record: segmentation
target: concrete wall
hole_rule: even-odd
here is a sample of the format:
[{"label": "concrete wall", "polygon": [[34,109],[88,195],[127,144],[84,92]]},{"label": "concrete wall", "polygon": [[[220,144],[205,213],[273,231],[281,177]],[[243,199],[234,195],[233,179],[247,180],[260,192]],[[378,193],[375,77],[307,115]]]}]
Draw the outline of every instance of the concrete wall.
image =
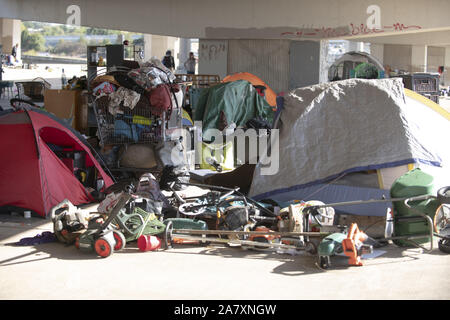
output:
[{"label": "concrete wall", "polygon": [[384,65],[384,46],[383,44],[379,44],[371,43],[370,46],[370,54],[377,59],[380,63]]},{"label": "concrete wall", "polygon": [[242,72],[252,73],[264,81],[277,93],[286,92],[292,89],[328,81],[327,80],[326,58],[328,45],[328,41],[300,41],[271,39],[267,40],[259,39],[222,40],[212,39],[207,40],[201,39],[199,43],[199,74],[218,74],[222,79],[227,75]]},{"label": "concrete wall", "polygon": [[222,80],[228,73],[228,40],[216,40],[212,39],[204,40],[203,39],[199,41],[198,56],[198,74],[215,75],[219,75]]},{"label": "concrete wall", "polygon": [[[73,13],[66,10],[72,5],[77,5],[80,9],[80,25],[188,38],[233,39],[275,38],[312,39],[337,38],[347,38],[356,39],[360,37],[405,33],[430,29],[440,29],[450,27],[448,16],[450,9],[450,1],[440,0],[379,0],[375,1],[363,0],[276,0],[243,1],[239,0],[192,0],[188,1],[168,0],[135,0],[127,3],[121,0],[98,0],[94,1],[78,0],[0,0],[0,16],[8,18],[60,23],[66,23]],[[380,21],[380,30],[373,32],[372,26],[374,11],[368,11],[369,5],[377,5]]]},{"label": "concrete wall", "polygon": [[274,91],[278,93],[289,89],[289,74],[290,70],[289,63],[289,54],[290,40],[268,40],[256,39],[254,40],[229,40],[228,66],[227,70],[229,74],[241,72],[248,72],[257,76],[267,83]]},{"label": "concrete wall", "polygon": [[407,45],[398,45],[386,44],[384,46],[383,59],[383,63],[385,66],[389,66],[392,70],[396,70],[394,69],[409,71],[411,67],[411,60],[412,50],[411,46]]},{"label": "concrete wall", "polygon": [[427,71],[430,72],[438,72],[438,67],[441,66],[445,66],[445,53],[446,49],[444,47],[440,47],[428,46],[427,49]]},{"label": "concrete wall", "polygon": [[320,42],[310,41],[291,41],[290,46],[290,52],[289,56],[290,60],[289,81],[289,90],[319,83],[320,57]]}]

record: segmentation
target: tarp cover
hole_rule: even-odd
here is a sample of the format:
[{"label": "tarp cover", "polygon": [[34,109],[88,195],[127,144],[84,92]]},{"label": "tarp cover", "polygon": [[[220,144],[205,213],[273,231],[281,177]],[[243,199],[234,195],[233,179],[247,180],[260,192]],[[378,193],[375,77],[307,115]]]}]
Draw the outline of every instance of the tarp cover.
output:
[{"label": "tarp cover", "polygon": [[243,126],[249,120],[259,116],[265,119],[272,124],[273,112],[271,107],[264,98],[259,95],[251,83],[245,80],[238,80],[236,81],[218,84],[210,88],[203,90],[200,96],[194,112],[194,121],[202,121],[203,133],[208,129],[217,129],[222,130],[228,125],[234,123],[238,126]]},{"label": "tarp cover", "polygon": [[254,174],[250,195],[259,199],[329,181],[349,172],[353,172],[390,167],[411,163],[421,163],[433,166],[450,166],[450,157],[448,145],[449,121],[437,112],[420,103],[414,104],[407,102],[402,81],[400,78],[371,80],[352,79],[300,88],[291,91],[286,98],[285,105],[278,122],[280,140],[279,145],[279,172],[274,175],[260,175],[261,168],[258,164]]}]

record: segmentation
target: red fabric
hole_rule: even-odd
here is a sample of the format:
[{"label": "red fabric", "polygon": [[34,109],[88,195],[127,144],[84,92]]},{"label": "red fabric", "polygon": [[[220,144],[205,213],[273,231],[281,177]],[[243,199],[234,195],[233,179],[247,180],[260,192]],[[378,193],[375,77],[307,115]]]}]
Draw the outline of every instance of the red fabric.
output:
[{"label": "red fabric", "polygon": [[1,150],[0,165],[0,206],[16,206],[30,209],[40,214],[44,213],[43,204],[42,190],[40,186],[40,180],[39,165],[36,147],[31,124],[24,124],[14,125],[8,124],[6,125],[0,125],[0,146]]},{"label": "red fabric", "polygon": [[168,118],[170,118],[171,111],[173,107],[172,104],[172,91],[177,92],[181,89],[177,84],[170,86],[166,84],[162,84],[151,90],[149,94],[149,99],[151,107],[151,112],[157,116],[161,116],[163,112],[167,112]]},{"label": "red fabric", "polygon": [[[35,112],[30,111],[29,113],[32,120],[36,136],[39,136],[40,134],[45,135],[46,141],[48,143],[52,143],[48,141],[56,141],[64,143],[70,143],[68,139],[69,138],[76,142],[72,145],[75,150],[86,150],[86,159],[86,165],[89,166],[88,161],[92,161],[92,164],[94,164],[99,172],[99,175],[104,179],[106,188],[112,185],[113,181],[105,172],[95,159],[95,158],[90,151],[89,148],[85,147],[81,141],[72,133],[68,130],[62,125],[56,122],[42,114]],[[50,134],[47,132],[53,132],[51,139],[49,138]],[[67,134],[61,134],[61,130],[62,131]],[[61,141],[55,139],[65,139]],[[54,129],[59,129],[59,131],[55,131]]]},{"label": "red fabric", "polygon": [[[86,154],[86,166],[95,165],[101,178],[103,178],[106,187],[112,186],[113,181],[104,171],[95,159],[88,148],[71,132],[62,125],[45,115],[31,111],[27,111],[32,123],[18,123],[12,124],[0,122],[0,147],[2,156],[0,158],[0,206],[15,206],[31,210],[44,217],[48,214],[51,208],[67,198],[75,205],[89,202],[93,200],[86,192],[84,187],[69,169],[53,152],[46,143],[69,146],[75,150],[84,150]],[[8,117],[23,117],[23,111],[8,114]]]},{"label": "red fabric", "polygon": [[75,205],[92,202],[93,198],[87,194],[84,187],[73,174],[73,173],[50,149],[44,141],[40,140],[39,146],[41,153],[41,172],[44,200],[44,204],[45,212],[49,212],[51,208],[62,201],[67,198],[70,201]]}]

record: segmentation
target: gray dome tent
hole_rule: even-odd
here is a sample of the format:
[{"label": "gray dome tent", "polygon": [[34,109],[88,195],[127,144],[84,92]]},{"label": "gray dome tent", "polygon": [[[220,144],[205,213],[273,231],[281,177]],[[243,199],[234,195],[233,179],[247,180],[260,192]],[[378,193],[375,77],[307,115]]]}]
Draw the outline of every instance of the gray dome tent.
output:
[{"label": "gray dome tent", "polygon": [[328,76],[328,81],[333,81],[349,79],[350,77],[350,71],[356,68],[359,64],[364,63],[369,63],[373,65],[380,71],[384,71],[384,67],[376,58],[365,52],[350,51],[344,54],[331,65],[329,69]]}]

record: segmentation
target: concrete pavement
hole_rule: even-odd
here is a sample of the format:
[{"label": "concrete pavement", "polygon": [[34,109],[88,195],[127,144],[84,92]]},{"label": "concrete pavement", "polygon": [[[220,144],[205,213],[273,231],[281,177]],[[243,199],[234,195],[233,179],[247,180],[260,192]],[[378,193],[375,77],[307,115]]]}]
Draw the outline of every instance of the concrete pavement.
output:
[{"label": "concrete pavement", "polygon": [[26,219],[20,216],[13,217],[2,213],[0,220],[0,299],[92,299],[201,300],[242,300],[246,299],[267,300],[342,299],[346,300],[423,299],[450,300],[450,256],[439,251],[436,244],[432,253],[424,253],[419,248],[400,248],[392,244],[381,248],[386,253],[374,259],[365,260],[363,267],[348,267],[346,257],[332,257],[332,268],[325,272],[317,267],[316,257],[305,253],[297,256],[218,246],[175,245],[172,250],[152,252],[140,252],[135,243],[131,243],[123,250],[103,259],[57,242],[25,247],[11,245],[24,237],[31,237],[46,231],[52,231],[52,223],[48,220],[37,218]]}]

